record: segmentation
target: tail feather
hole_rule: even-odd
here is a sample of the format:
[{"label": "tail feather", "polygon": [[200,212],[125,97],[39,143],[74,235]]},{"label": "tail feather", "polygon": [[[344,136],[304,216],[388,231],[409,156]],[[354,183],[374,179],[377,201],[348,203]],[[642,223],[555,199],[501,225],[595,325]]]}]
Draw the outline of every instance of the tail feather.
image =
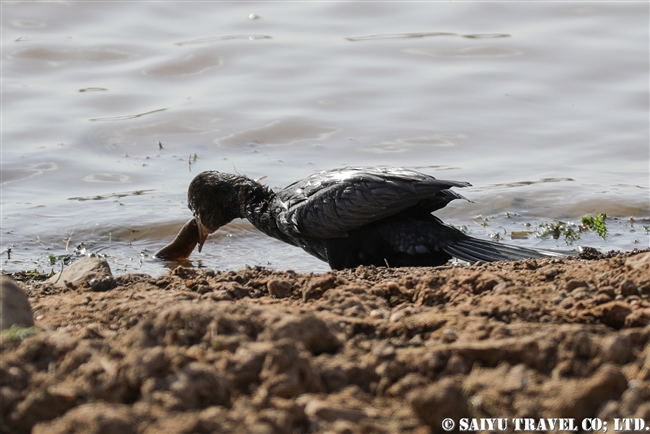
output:
[{"label": "tail feather", "polygon": [[570,252],[560,252],[549,250],[534,249],[515,246],[469,237],[464,237],[461,239],[456,239],[452,242],[447,244],[443,249],[447,253],[457,258],[471,263],[479,261],[490,262],[509,260],[521,260],[534,258],[557,257],[555,258],[565,257],[571,254]]}]

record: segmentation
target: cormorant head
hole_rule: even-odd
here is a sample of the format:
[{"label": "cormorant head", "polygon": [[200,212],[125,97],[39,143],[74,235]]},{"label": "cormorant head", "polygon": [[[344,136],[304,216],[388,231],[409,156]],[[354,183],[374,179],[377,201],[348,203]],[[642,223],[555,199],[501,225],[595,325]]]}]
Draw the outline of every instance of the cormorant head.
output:
[{"label": "cormorant head", "polygon": [[198,174],[191,182],[188,189],[188,207],[192,211],[197,222],[199,234],[199,253],[209,234],[233,220],[240,217],[240,211],[239,198],[240,190],[238,186],[241,182],[241,176],[222,173],[215,171],[208,171]]}]

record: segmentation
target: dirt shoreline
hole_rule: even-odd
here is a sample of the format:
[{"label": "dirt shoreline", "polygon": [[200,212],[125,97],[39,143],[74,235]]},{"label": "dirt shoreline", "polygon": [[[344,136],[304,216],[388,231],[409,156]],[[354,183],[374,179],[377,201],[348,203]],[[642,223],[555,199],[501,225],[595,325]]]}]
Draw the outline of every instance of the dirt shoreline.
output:
[{"label": "dirt shoreline", "polygon": [[442,432],[442,419],[451,418],[458,425],[461,418],[510,418],[509,431],[514,430],[513,418],[569,418],[578,426],[587,418],[601,418],[612,431],[615,417],[650,421],[650,250],[613,255],[586,255],[582,258],[533,260],[453,267],[391,269],[368,267],[322,274],[302,274],[257,268],[228,272],[180,267],[158,278],[140,274],[90,276],[73,284],[35,283],[24,285],[34,313],[37,333],[23,340],[4,335],[0,350],[0,431],[4,433],[265,433]]}]

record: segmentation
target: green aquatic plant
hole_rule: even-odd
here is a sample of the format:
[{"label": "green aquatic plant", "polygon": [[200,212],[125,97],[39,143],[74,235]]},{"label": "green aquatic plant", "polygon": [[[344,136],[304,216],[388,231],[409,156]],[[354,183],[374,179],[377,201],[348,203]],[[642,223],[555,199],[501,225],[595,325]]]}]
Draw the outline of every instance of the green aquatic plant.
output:
[{"label": "green aquatic plant", "polygon": [[47,273],[43,273],[36,269],[31,270],[21,270],[11,274],[12,278],[17,281],[25,282],[38,281],[42,281],[47,279],[53,275],[53,272]]},{"label": "green aquatic plant", "polygon": [[453,227],[457,229],[463,233],[466,234],[468,233],[468,227],[465,225],[455,226],[457,225],[450,225]]},{"label": "green aquatic plant", "polygon": [[36,334],[36,330],[35,327],[25,327],[14,325],[8,329],[2,332],[2,340],[7,340],[19,343]]},{"label": "green aquatic plant", "polygon": [[581,230],[589,230],[596,231],[601,238],[606,239],[608,232],[607,227],[605,222],[607,218],[606,214],[600,212],[595,218],[589,215],[583,216],[581,220]]},{"label": "green aquatic plant", "polygon": [[495,241],[500,241],[504,239],[505,237],[500,232],[496,232],[494,233],[489,235],[490,238]]},{"label": "green aquatic plant", "polygon": [[74,258],[82,257],[101,258],[106,258],[109,256],[107,254],[97,253],[88,251],[84,242],[82,242],[75,246],[73,253],[70,253],[58,255],[50,254],[48,256],[50,266],[55,266],[58,262],[62,266],[67,266],[72,262]]},{"label": "green aquatic plant", "polygon": [[49,254],[48,257],[50,265],[53,266],[58,262],[63,264],[64,265],[69,265],[69,264],[72,259],[72,254],[67,254],[59,255]]},{"label": "green aquatic plant", "polygon": [[523,231],[513,231],[510,233],[511,239],[528,239],[530,235],[534,233],[533,231],[529,231],[525,230]]},{"label": "green aquatic plant", "polygon": [[569,224],[559,221],[551,223],[546,222],[539,225],[537,232],[537,236],[544,238],[550,236],[556,240],[563,236],[568,245],[580,239],[580,233],[588,231],[595,231],[603,239],[607,238],[608,230],[606,224],[607,215],[603,213],[600,213],[595,217],[588,215],[581,218],[581,224],[576,226],[575,224]]},{"label": "green aquatic plant", "polygon": [[554,239],[559,239],[560,237],[564,237],[566,243],[570,245],[580,238],[579,232],[574,229],[572,225],[560,221],[556,221],[552,223],[545,222],[539,225],[537,232],[537,236],[544,238],[550,236]]}]

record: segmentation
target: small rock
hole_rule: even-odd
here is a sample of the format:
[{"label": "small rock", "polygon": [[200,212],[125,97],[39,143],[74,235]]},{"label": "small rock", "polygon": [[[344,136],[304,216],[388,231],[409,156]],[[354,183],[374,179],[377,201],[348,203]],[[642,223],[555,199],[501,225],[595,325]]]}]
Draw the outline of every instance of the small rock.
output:
[{"label": "small rock", "polygon": [[640,405],[645,402],[643,391],[639,388],[630,388],[623,393],[621,397],[620,404],[620,413],[626,417],[633,417],[637,410]]},{"label": "small rock", "polygon": [[626,279],[620,286],[621,287],[617,288],[616,292],[621,295],[626,296],[638,295],[639,293],[638,289],[634,282],[630,279]]},{"label": "small rock", "polygon": [[611,299],[613,299],[616,295],[616,293],[614,287],[610,286],[605,286],[598,289],[597,293],[605,295]]},{"label": "small rock", "polygon": [[306,301],[314,299],[320,299],[324,293],[325,291],[324,289],[318,286],[309,286],[304,288],[303,287],[302,293],[303,301]]},{"label": "small rock", "polygon": [[[31,432],[32,427],[38,423],[54,419],[65,413],[76,405],[77,390],[67,390],[63,388],[50,387],[41,389],[37,388],[31,388],[25,399],[17,405],[9,417],[10,422],[18,428],[18,432]],[[49,430],[42,431],[43,432],[54,432]]]},{"label": "small rock", "polygon": [[386,393],[387,396],[396,397],[402,397],[412,390],[423,387],[429,384],[429,380],[421,374],[415,373],[409,373],[394,384],[390,386]]},{"label": "small rock", "polygon": [[273,344],[269,342],[250,342],[252,343],[243,344],[238,347],[234,354],[231,355],[226,362],[226,369],[235,388],[243,392],[250,392],[250,386],[256,387],[259,380],[259,375],[262,369],[266,356],[273,348]]},{"label": "small rock", "polygon": [[389,317],[391,312],[386,309],[372,309],[369,314],[370,318],[375,319],[385,319]]},{"label": "small rock", "polygon": [[125,434],[136,433],[136,418],[129,405],[98,402],[96,403],[90,403],[81,405],[67,412],[61,417],[55,418],[50,421],[35,425],[33,432],[36,434],[50,434],[59,433],[82,432],[90,434],[111,433],[120,433]]},{"label": "small rock", "polygon": [[613,301],[597,306],[591,310],[591,314],[601,322],[616,329],[619,329],[625,326],[627,316],[632,312],[632,308],[628,305],[619,301]]},{"label": "small rock", "polygon": [[578,288],[588,288],[589,285],[585,281],[579,280],[571,280],[567,281],[564,289],[568,292],[571,292]]},{"label": "small rock", "polygon": [[581,331],[577,331],[575,334],[571,334],[569,338],[571,342],[571,348],[575,353],[579,357],[583,358],[587,358],[591,357],[592,349],[591,351],[592,344],[592,340],[589,334],[585,332]]},{"label": "small rock", "polygon": [[519,364],[512,367],[503,381],[502,390],[510,392],[526,389],[530,383],[528,368],[523,364]]},{"label": "small rock", "polygon": [[107,261],[99,258],[84,258],[75,262],[50,278],[45,282],[59,288],[65,288],[70,285],[73,287],[84,287],[89,288],[94,291],[104,291],[112,289],[116,284]]},{"label": "small rock", "polygon": [[293,290],[293,286],[290,282],[282,280],[275,279],[267,282],[267,289],[270,295],[277,298],[285,298],[291,296]]},{"label": "small rock", "polygon": [[358,387],[363,390],[369,390],[372,384],[376,384],[379,380],[379,377],[375,370],[375,366],[370,363],[372,361],[364,361],[351,357],[329,356],[322,355],[314,359],[315,365],[319,372],[325,388],[328,391],[339,391],[351,385]]},{"label": "small rock", "polygon": [[339,285],[343,283],[344,281],[332,275],[327,275],[325,276],[319,277],[311,279],[306,286],[302,290],[303,301],[307,301],[313,299],[320,299],[327,290],[334,288]]},{"label": "small rock", "polygon": [[395,348],[391,345],[385,342],[380,342],[372,347],[372,353],[380,359],[391,358],[395,355]]},{"label": "small rock", "polygon": [[447,343],[455,342],[458,338],[458,336],[455,330],[451,328],[448,328],[444,330],[442,340]]},{"label": "small rock", "polygon": [[637,309],[625,317],[625,327],[645,327],[650,324],[650,308],[646,308],[642,309]]},{"label": "small rock", "polygon": [[581,419],[594,415],[598,408],[609,400],[618,400],[627,388],[627,381],[620,369],[611,364],[604,364],[590,378],[575,380],[569,380],[563,379],[556,382],[548,382],[543,388],[543,393],[548,396],[542,403],[542,407],[547,410],[540,415],[550,417],[563,417]]},{"label": "small rock", "polygon": [[278,318],[276,313],[264,319],[268,322],[268,327],[264,332],[260,334],[260,339],[278,341],[284,338],[288,338],[301,343],[307,349],[313,354],[330,353],[335,353],[342,345],[339,339],[332,332],[326,323],[321,319],[311,314],[300,315],[286,314]]},{"label": "small rock", "polygon": [[0,324],[1,330],[6,330],[14,325],[22,327],[30,327],[34,326],[34,320],[30,304],[27,296],[23,290],[8,276],[0,276]]},{"label": "small rock", "polygon": [[192,362],[186,366],[181,370],[175,376],[167,378],[169,392],[174,398],[179,409],[184,410],[198,409],[205,408],[212,405],[221,405],[226,406],[230,405],[231,395],[231,390],[230,383],[226,375],[210,364],[199,362]]},{"label": "small rock", "polygon": [[544,280],[552,280],[559,274],[559,270],[556,269],[552,267],[547,267],[545,268],[540,270],[536,273]]},{"label": "small rock", "polygon": [[564,309],[569,309],[573,307],[575,303],[575,299],[574,301],[573,297],[566,297],[566,298],[562,300],[559,304],[560,307]]},{"label": "small rock", "polygon": [[357,422],[366,417],[367,417],[366,413],[360,410],[335,406],[323,401],[315,399],[311,399],[306,403],[304,410],[305,414],[310,418],[316,417],[329,422],[333,422],[339,420],[344,420],[352,422]]},{"label": "small rock", "polygon": [[641,254],[628,258],[625,262],[626,268],[629,270],[637,270],[650,269],[650,251],[645,253]]},{"label": "small rock", "polygon": [[317,369],[312,366],[308,352],[296,346],[288,338],[278,343],[266,356],[259,377],[261,384],[256,393],[258,397],[273,396],[289,399],[294,398],[306,393],[319,393],[323,391],[323,387],[320,375]]},{"label": "small rock", "polygon": [[423,388],[419,388],[408,393],[407,399],[415,412],[422,421],[437,432],[440,428],[444,419],[449,418],[456,421],[470,416],[469,408],[467,402],[460,386],[456,381],[451,378],[444,378],[436,383]]}]

